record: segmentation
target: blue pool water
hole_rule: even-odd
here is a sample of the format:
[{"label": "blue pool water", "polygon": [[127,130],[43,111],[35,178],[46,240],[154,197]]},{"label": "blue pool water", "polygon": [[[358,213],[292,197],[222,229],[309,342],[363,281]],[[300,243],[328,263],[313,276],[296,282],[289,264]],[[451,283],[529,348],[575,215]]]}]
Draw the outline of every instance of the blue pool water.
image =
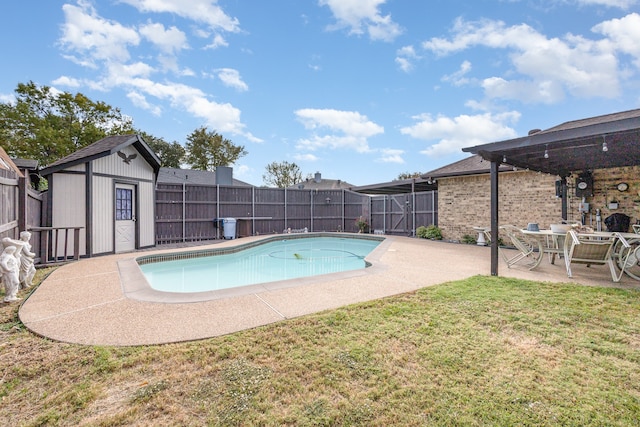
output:
[{"label": "blue pool water", "polygon": [[284,239],[263,244],[234,253],[151,263],[140,265],[141,270],[152,288],[159,291],[185,293],[218,290],[249,285],[365,268],[366,264],[364,258],[381,242],[377,240],[331,237],[311,237],[305,238]]}]

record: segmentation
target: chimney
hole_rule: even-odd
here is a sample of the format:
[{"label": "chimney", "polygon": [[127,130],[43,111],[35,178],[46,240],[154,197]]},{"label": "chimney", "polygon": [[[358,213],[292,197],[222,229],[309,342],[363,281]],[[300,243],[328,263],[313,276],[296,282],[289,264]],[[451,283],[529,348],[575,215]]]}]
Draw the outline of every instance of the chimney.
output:
[{"label": "chimney", "polygon": [[217,185],[229,185],[229,186],[233,185],[233,168],[224,166],[217,166],[215,170],[215,177]]},{"label": "chimney", "polygon": [[320,172],[316,172],[314,177],[314,181],[317,183],[320,183],[321,181],[321,174]]}]

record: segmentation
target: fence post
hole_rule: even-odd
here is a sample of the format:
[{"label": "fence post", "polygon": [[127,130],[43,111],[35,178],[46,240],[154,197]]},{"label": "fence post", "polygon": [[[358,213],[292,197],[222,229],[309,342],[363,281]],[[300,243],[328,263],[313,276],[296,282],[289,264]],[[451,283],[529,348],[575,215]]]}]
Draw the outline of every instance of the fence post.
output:
[{"label": "fence post", "polygon": [[182,241],[185,242],[186,240],[186,183],[183,182],[182,203]]},{"label": "fence post", "polygon": [[[19,177],[18,180],[18,232],[27,230],[28,206],[28,202],[27,181],[26,177]],[[41,224],[37,224],[38,227]]]},{"label": "fence post", "polygon": [[312,188],[310,191],[310,218],[311,222],[310,223],[310,229],[309,231],[313,232],[314,230],[314,208],[313,210],[314,204],[314,199],[313,195],[314,191]]},{"label": "fence post", "polygon": [[342,226],[341,231],[345,231],[346,223],[345,214],[346,210],[345,206],[346,202],[346,190],[344,189],[342,189],[342,209],[341,213],[342,219]]}]

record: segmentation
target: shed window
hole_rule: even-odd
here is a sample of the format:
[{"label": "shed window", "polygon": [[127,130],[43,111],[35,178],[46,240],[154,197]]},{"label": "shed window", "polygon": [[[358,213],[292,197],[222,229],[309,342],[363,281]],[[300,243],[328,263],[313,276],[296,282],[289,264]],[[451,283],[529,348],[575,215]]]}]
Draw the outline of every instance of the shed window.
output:
[{"label": "shed window", "polygon": [[133,192],[131,189],[117,188],[116,191],[116,220],[132,220],[133,216],[133,212],[132,201]]}]

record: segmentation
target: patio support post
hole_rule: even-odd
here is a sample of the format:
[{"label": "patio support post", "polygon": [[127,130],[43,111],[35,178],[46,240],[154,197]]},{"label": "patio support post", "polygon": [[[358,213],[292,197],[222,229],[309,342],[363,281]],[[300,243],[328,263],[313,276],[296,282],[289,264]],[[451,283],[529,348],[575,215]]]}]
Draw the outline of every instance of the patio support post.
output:
[{"label": "patio support post", "polygon": [[490,167],[491,205],[491,274],[493,276],[498,276],[498,253],[499,223],[498,210],[499,206],[498,199],[498,172],[500,163],[492,159]]},{"label": "patio support post", "polygon": [[567,189],[567,176],[562,176],[561,179],[562,194],[561,195],[562,200],[561,201],[561,213],[562,219],[566,221],[568,217],[568,212]]}]

